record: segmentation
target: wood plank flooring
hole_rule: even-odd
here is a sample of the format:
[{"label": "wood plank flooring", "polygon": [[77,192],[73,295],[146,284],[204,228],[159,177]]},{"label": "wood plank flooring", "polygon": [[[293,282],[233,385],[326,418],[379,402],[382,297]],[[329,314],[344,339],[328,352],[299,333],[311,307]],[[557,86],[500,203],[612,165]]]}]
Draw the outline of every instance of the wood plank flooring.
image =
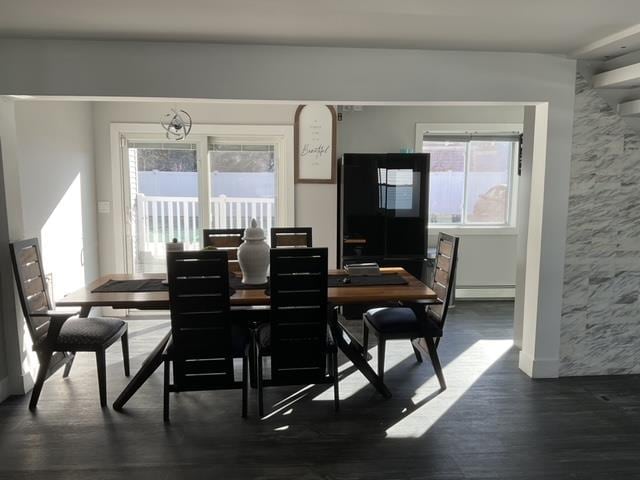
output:
[{"label": "wood plank flooring", "polygon": [[[0,479],[205,479],[400,479],[404,480],[503,479],[640,479],[640,376],[572,378],[534,382],[517,369],[517,350],[511,346],[513,304],[509,302],[459,302],[449,317],[440,351],[449,388],[440,394],[430,364],[416,364],[409,342],[388,342],[385,381],[394,395],[390,400],[382,399],[360,374],[342,360],[341,411],[334,414],[330,386],[273,388],[266,390],[266,410],[273,412],[267,419],[258,420],[254,391],[250,392],[249,419],[240,418],[240,391],[172,394],[172,424],[162,423],[161,370],[142,388],[121,413],[99,407],[94,355],[80,353],[68,380],[58,374],[46,382],[36,414],[28,412],[28,397],[13,397],[0,405]],[[168,320],[137,320],[129,321],[132,371],[136,371],[149,351],[168,328]],[[126,384],[119,345],[108,351],[109,405]],[[375,367],[376,347],[370,349]],[[349,322],[357,332],[359,322]]]}]

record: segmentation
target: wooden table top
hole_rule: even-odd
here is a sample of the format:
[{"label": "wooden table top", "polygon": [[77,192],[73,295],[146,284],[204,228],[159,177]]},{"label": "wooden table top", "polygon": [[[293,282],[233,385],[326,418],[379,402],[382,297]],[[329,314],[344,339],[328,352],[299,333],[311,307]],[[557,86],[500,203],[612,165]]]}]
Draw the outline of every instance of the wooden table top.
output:
[{"label": "wooden table top", "polygon": [[[162,278],[162,274],[144,274],[140,275],[122,274],[110,274],[99,278],[88,285],[68,295],[55,303],[59,307],[92,307],[107,306],[119,309],[169,309],[169,303],[168,292],[108,292],[96,293],[92,291],[110,280],[125,280],[151,278]],[[328,289],[328,302],[335,305],[341,305],[357,303],[373,303],[389,301],[405,301],[428,300],[437,298],[435,292],[401,268],[381,268],[381,273],[396,273],[402,276],[408,283],[403,285],[356,286],[332,287]],[[231,299],[231,306],[252,306],[269,305],[270,297],[261,289],[237,289]],[[331,270],[330,274],[345,273],[340,270]]]}]

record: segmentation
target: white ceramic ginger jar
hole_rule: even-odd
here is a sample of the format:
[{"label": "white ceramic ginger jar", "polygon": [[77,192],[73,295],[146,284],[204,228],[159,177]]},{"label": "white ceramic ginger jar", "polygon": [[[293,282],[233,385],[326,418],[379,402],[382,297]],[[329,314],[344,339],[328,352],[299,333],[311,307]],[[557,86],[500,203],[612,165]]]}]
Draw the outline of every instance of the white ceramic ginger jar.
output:
[{"label": "white ceramic ginger jar", "polygon": [[243,275],[242,282],[246,284],[256,285],[265,284],[267,281],[267,275],[270,259],[270,247],[265,241],[265,237],[264,230],[258,226],[256,219],[251,219],[251,226],[245,229],[243,239],[243,243],[239,246],[237,254],[240,267]]}]

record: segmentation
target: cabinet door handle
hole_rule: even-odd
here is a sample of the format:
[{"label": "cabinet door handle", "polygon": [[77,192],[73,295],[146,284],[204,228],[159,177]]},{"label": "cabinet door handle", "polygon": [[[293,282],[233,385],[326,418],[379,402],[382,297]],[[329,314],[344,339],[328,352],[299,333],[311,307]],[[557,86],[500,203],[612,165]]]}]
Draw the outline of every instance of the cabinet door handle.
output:
[{"label": "cabinet door handle", "polygon": [[84,250],[85,249],[81,248],[80,253],[80,262],[81,266],[84,266]]}]

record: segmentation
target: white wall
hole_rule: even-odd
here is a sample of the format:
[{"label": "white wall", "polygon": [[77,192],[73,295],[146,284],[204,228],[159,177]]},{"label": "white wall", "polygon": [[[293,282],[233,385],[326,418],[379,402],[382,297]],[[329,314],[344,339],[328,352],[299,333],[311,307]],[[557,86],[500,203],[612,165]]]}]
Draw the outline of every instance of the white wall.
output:
[{"label": "white wall", "polygon": [[[0,105],[3,119],[0,134],[7,143],[3,150],[4,184],[7,200],[6,211],[9,215],[8,224],[9,242],[35,236],[40,238],[45,269],[52,276],[54,296],[59,297],[94,279],[98,275],[94,159],[91,103],[87,102],[3,101]],[[9,367],[14,373],[11,384],[12,394],[30,389],[37,366],[17,301],[16,308],[4,315],[5,341]],[[3,282],[3,295],[12,296],[14,287],[12,278],[8,285]]]},{"label": "white wall", "polygon": [[[1,258],[0,277],[0,392],[0,403],[9,396],[10,387],[8,360],[5,345],[5,330],[4,326],[8,322],[7,318],[12,318],[15,307],[13,303],[13,294],[10,262],[8,249],[4,248],[0,253]],[[2,159],[4,123],[4,118],[2,105],[0,102],[0,245],[5,245],[9,244],[8,224],[4,183],[4,172]]]},{"label": "white wall", "polygon": [[[400,50],[208,44],[0,39],[0,63],[13,66],[0,76],[0,93],[6,94],[226,99],[306,102],[315,100],[331,104],[378,102],[467,102],[532,104],[545,120],[533,134],[545,148],[534,159],[531,204],[528,230],[524,316],[523,348],[519,366],[531,376],[554,376],[558,374],[559,345],[567,216],[575,73],[575,61],[551,55],[483,52]],[[310,215],[319,204],[328,210],[335,210],[335,184],[298,189],[299,211]],[[315,228],[322,224],[322,218],[317,218]],[[168,57],[172,68],[167,68]]]},{"label": "white wall", "polygon": [[[373,153],[400,152],[401,148],[414,148],[416,123],[523,123],[523,107],[516,106],[367,106],[361,111],[344,111],[339,126],[338,150],[340,155],[344,153]],[[514,233],[507,235],[473,234],[461,235],[460,256],[457,275],[457,287],[515,287],[516,237]],[[430,245],[435,245],[435,230],[432,230],[429,240]]]},{"label": "white wall", "polygon": [[[530,206],[532,170],[534,158],[539,154],[537,150],[544,147],[534,144],[535,137],[529,133],[536,131],[536,108],[528,105],[524,110],[523,129],[525,133],[523,137],[521,174],[519,178],[518,189],[517,224],[518,235],[516,241],[516,285],[520,286],[525,285],[526,281],[527,244]],[[524,320],[524,309],[525,289],[517,287],[515,296],[514,319],[514,343],[516,347],[522,348]],[[538,122],[542,121],[539,115]]]},{"label": "white wall", "polygon": [[[31,378],[28,333],[19,309],[8,248],[1,248],[0,253],[0,287],[2,315],[1,316],[4,342],[1,346],[8,376],[0,379],[1,384],[0,398],[5,397],[12,393],[22,393],[28,388]],[[22,237],[21,198],[19,180],[19,168],[16,137],[15,102],[0,97],[0,139],[3,180],[0,198],[0,206],[3,210],[0,216],[0,239],[5,246],[13,239]],[[4,361],[0,355],[0,362]]]},{"label": "white wall", "polygon": [[96,223],[96,214],[92,114],[92,108],[90,102],[30,101],[18,101],[16,105],[16,122],[24,237],[40,237],[45,273],[52,275],[54,298],[58,298],[77,289],[98,276],[98,237]]}]

